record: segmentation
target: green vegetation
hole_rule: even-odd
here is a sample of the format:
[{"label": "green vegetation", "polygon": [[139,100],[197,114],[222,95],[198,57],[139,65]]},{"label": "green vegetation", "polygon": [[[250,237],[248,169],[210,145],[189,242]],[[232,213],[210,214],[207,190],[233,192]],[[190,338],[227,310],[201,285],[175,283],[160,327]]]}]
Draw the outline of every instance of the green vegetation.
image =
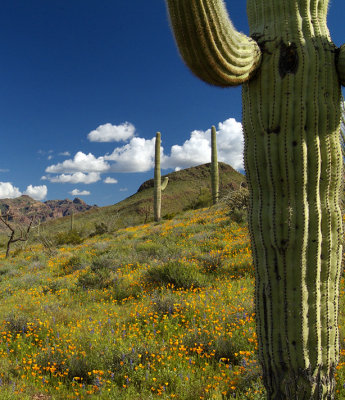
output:
[{"label": "green vegetation", "polygon": [[[169,399],[190,400],[211,399],[236,399],[264,400],[265,396],[258,359],[254,307],[254,273],[246,224],[237,224],[229,218],[229,210],[224,201],[211,208],[187,211],[158,224],[154,223],[129,227],[84,238],[81,244],[58,244],[51,238],[51,253],[47,252],[41,243],[30,243],[21,252],[4,260],[5,248],[1,252],[0,279],[1,314],[0,359],[0,399],[76,399],[124,400]],[[342,339],[342,361],[337,372],[337,388],[340,399],[345,396],[343,385],[345,374],[344,317],[342,313],[340,322]],[[342,294],[345,286],[342,278]]]}]

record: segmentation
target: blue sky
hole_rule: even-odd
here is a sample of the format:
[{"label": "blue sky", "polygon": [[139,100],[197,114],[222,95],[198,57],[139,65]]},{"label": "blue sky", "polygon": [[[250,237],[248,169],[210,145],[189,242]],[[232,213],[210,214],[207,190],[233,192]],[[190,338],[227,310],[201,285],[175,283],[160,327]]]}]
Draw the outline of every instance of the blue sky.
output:
[{"label": "blue sky", "polygon": [[[0,197],[14,197],[24,193],[41,200],[81,197],[89,204],[107,205],[113,204],[134,193],[142,182],[153,177],[153,141],[156,131],[161,131],[164,154],[162,161],[163,173],[209,161],[209,129],[212,124],[217,125],[219,158],[238,168],[242,169],[241,100],[241,87],[224,89],[209,86],[193,76],[180,59],[171,33],[163,0],[2,0],[0,18],[0,139]],[[345,3],[338,0],[330,4],[328,23],[334,41],[339,47],[345,40],[344,18]],[[248,34],[245,1],[226,1],[234,26]]]}]

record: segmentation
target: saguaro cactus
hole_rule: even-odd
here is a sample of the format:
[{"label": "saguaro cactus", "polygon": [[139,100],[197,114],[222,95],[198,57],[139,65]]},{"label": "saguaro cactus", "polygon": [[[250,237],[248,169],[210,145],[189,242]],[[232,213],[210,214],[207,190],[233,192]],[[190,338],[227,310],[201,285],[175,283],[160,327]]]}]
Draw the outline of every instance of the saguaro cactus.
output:
[{"label": "saguaro cactus", "polygon": [[338,291],[342,250],[341,239],[342,231],[339,201],[342,161],[339,141],[341,85],[345,83],[345,46],[337,49],[331,40],[326,21],[328,0],[246,0],[251,37],[239,33],[232,27],[223,0],[167,0],[172,25],[180,52],[186,63],[195,74],[208,83],[223,86],[242,84],[243,122],[245,141],[245,164],[248,186],[250,191],[249,222],[256,275],[256,314],[259,354],[268,399],[334,399],[334,375],[339,353],[338,314]]},{"label": "saguaro cactus", "polygon": [[70,219],[70,231],[73,231],[74,227],[74,212],[75,211],[71,210]]},{"label": "saguaro cactus", "polygon": [[169,177],[165,177],[162,185],[161,180],[160,156],[161,136],[160,132],[156,132],[155,149],[155,156],[154,179],[154,218],[156,222],[160,221],[161,217],[161,192],[167,187]]},{"label": "saguaro cactus", "polygon": [[218,202],[219,194],[219,175],[218,166],[217,149],[216,134],[216,130],[215,126],[212,126],[211,131],[211,178],[212,194],[213,204],[216,204]]}]

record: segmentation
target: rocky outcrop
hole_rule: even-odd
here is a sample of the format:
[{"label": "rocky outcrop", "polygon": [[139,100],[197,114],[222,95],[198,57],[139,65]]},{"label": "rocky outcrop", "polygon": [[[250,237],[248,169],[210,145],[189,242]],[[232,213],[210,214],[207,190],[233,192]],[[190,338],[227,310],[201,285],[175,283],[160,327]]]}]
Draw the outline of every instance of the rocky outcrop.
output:
[{"label": "rocky outcrop", "polygon": [[98,206],[91,206],[87,204],[79,198],[72,200],[67,199],[63,200],[50,200],[43,202],[37,201],[26,195],[23,195],[14,199],[0,199],[0,209],[2,215],[7,215],[9,221],[26,224],[33,218],[37,221],[43,222],[61,217],[86,211]]}]

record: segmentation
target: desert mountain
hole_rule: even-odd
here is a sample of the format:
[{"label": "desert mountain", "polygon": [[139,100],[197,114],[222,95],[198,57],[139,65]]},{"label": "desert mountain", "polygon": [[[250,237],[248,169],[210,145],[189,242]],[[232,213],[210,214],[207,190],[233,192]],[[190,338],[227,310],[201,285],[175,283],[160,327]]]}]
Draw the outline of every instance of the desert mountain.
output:
[{"label": "desert mountain", "polygon": [[2,215],[8,215],[8,220],[25,224],[29,222],[32,217],[37,221],[44,222],[61,217],[86,211],[98,207],[88,205],[78,197],[73,200],[66,199],[64,200],[50,200],[43,202],[35,200],[27,195],[23,195],[13,199],[0,199],[0,210]]}]

